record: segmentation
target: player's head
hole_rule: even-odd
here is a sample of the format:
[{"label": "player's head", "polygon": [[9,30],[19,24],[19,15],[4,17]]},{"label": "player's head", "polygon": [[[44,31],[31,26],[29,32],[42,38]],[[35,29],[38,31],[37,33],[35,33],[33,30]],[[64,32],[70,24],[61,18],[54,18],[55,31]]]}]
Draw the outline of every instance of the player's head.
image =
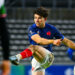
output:
[{"label": "player's head", "polygon": [[35,9],[37,10],[34,10],[33,16],[34,14],[34,21],[37,26],[41,28],[44,27],[45,23],[46,19],[47,21],[48,14],[48,10],[42,7],[39,8]]}]

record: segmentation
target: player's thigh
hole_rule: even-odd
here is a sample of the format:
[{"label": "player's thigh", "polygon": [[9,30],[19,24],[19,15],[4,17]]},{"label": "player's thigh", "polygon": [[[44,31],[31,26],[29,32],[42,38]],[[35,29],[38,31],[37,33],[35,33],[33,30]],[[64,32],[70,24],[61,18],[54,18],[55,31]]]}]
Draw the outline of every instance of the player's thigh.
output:
[{"label": "player's thigh", "polygon": [[46,53],[45,52],[45,48],[42,47],[37,45],[30,45],[29,48],[32,52],[34,57],[38,62],[42,62],[45,57]]},{"label": "player's thigh", "polygon": [[35,48],[36,51],[35,51],[33,55],[35,59],[39,62],[40,62],[44,61],[44,57],[45,58],[47,54],[50,54],[50,56],[53,56],[51,52],[41,46],[36,45]]},{"label": "player's thigh", "polygon": [[44,59],[46,55],[46,49],[40,46],[36,45],[35,47],[35,51],[33,55],[35,59],[39,62],[42,62]]},{"label": "player's thigh", "polygon": [[39,71],[32,73],[32,75],[44,75],[46,74],[42,71]]}]

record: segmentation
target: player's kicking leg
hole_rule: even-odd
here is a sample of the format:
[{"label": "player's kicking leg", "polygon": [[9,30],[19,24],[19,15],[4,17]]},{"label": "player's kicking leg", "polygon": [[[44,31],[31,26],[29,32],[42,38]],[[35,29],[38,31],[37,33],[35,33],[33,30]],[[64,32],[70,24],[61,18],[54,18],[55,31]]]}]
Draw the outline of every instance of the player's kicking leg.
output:
[{"label": "player's kicking leg", "polygon": [[15,56],[10,57],[10,60],[13,64],[18,65],[19,64],[19,60],[26,58],[27,58],[33,55],[33,56],[37,62],[41,63],[41,67],[46,68],[50,66],[52,64],[54,56],[53,55],[53,54],[44,48],[40,46],[36,45],[30,45],[28,49],[26,49],[22,52],[19,54],[18,54]]},{"label": "player's kicking leg", "polygon": [[[10,60],[13,64],[18,65],[19,64],[19,60],[21,60],[21,59],[29,57],[33,55],[34,57],[32,61],[32,75],[44,75],[45,69],[46,68],[50,66],[52,64],[54,56],[53,55],[53,54],[44,48],[40,46],[35,45],[31,45],[30,47],[29,45],[29,48],[24,50],[24,51],[19,54],[18,54],[15,56],[10,57]],[[34,63],[35,63],[35,64],[34,65]]]}]

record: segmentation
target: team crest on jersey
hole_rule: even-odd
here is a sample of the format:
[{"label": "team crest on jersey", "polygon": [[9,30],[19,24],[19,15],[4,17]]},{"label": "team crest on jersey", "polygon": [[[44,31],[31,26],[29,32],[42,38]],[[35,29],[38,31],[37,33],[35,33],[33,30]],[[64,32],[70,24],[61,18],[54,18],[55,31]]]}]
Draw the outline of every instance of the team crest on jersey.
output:
[{"label": "team crest on jersey", "polygon": [[51,34],[51,32],[49,31],[46,33],[49,37]]},{"label": "team crest on jersey", "polygon": [[30,34],[33,34],[32,30],[31,32],[30,30]]}]

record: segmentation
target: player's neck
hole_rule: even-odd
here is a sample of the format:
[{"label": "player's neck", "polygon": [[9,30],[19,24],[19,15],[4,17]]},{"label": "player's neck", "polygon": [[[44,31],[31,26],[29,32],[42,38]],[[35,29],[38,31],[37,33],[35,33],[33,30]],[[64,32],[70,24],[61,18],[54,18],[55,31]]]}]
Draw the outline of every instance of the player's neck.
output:
[{"label": "player's neck", "polygon": [[39,28],[45,28],[45,24],[40,24],[42,25],[35,25]]}]

